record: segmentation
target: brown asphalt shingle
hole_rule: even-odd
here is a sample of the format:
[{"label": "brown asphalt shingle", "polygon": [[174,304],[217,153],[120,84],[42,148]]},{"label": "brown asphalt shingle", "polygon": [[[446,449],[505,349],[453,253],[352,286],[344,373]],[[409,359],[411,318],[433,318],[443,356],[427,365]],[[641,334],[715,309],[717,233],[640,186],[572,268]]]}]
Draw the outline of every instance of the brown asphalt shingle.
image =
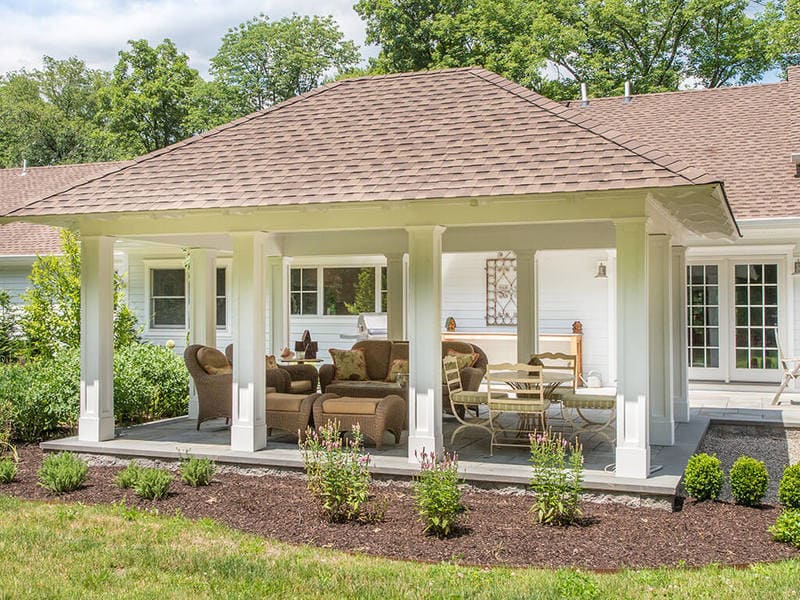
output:
[{"label": "brown asphalt shingle", "polygon": [[567,108],[482,69],[470,68],[341,80],[194,138],[184,141],[141,158],[105,176],[13,211],[11,216],[293,205],[297,204],[532,194],[686,185],[717,181],[701,171],[602,125],[592,124],[583,112]]},{"label": "brown asphalt shingle", "polygon": [[[763,218],[800,217],[800,179],[791,160],[791,153],[800,153],[800,67],[790,70],[790,81],[771,84],[639,95],[626,105],[621,97],[591,99],[588,107],[576,109],[597,121],[608,124],[665,152],[682,157],[691,164],[701,168],[724,182],[727,195],[735,216],[739,220]],[[579,106],[580,102],[571,102],[571,106]]]},{"label": "brown asphalt shingle", "polygon": [[[0,169],[0,215],[71,186],[119,167],[128,163],[120,162],[95,163],[27,168],[23,176],[23,169]],[[0,256],[16,255],[23,256],[38,254],[48,254],[60,251],[59,229],[47,226],[16,222],[0,225]]]}]

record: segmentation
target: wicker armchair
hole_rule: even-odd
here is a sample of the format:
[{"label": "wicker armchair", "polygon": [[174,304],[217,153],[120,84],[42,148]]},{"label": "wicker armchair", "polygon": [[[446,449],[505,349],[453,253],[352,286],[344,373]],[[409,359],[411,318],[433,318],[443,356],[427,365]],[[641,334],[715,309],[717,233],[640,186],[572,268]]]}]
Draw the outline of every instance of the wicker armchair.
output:
[{"label": "wicker armchair", "polygon": [[[311,394],[316,392],[319,382],[319,375],[315,366],[308,364],[300,364],[296,365],[282,365],[275,369],[266,369],[266,388],[272,388],[281,393],[302,393]],[[233,344],[229,344],[224,351],[229,363],[233,365],[234,353]]]},{"label": "wicker armchair", "polygon": [[196,344],[186,347],[184,354],[185,363],[194,382],[197,393],[199,406],[197,422],[197,431],[203,421],[219,418],[225,418],[227,424],[232,416],[232,376],[230,371],[212,374],[207,371],[208,368],[225,371],[230,365],[226,358],[219,350],[205,346]]}]

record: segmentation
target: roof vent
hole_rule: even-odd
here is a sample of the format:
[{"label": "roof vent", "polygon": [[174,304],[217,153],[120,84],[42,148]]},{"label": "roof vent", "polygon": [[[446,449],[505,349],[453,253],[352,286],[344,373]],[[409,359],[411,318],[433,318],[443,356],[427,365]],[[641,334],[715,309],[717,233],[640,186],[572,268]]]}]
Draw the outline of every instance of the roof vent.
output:
[{"label": "roof vent", "polygon": [[796,168],[796,172],[795,177],[800,178],[800,153],[792,153],[791,158]]},{"label": "roof vent", "polygon": [[20,176],[26,176],[27,174],[27,160],[23,160],[22,170],[20,174]]},{"label": "roof vent", "polygon": [[632,98],[631,91],[631,82],[629,81],[625,81],[624,88],[624,97],[623,102],[627,104],[631,102]]},{"label": "roof vent", "polygon": [[589,106],[588,93],[587,89],[587,85],[584,81],[581,84],[581,107],[585,107]]}]

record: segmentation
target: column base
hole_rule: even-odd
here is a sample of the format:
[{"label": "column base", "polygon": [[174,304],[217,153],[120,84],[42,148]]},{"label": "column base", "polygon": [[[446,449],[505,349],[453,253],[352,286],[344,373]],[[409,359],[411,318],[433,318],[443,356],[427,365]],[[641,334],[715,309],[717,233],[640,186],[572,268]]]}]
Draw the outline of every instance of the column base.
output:
[{"label": "column base", "polygon": [[231,440],[231,450],[242,452],[255,452],[266,447],[267,430],[266,425],[248,426],[236,425],[232,425],[230,430]]},{"label": "column base", "polygon": [[113,416],[103,417],[95,417],[85,416],[79,418],[78,431],[78,438],[80,441],[93,442],[100,442],[114,439],[115,435],[115,426]]},{"label": "column base", "polygon": [[640,479],[645,479],[649,476],[650,466],[650,448],[630,447],[632,448],[617,447],[615,461],[616,461],[615,476]]},{"label": "column base", "polygon": [[441,435],[436,436],[432,435],[421,435],[409,434],[408,439],[408,455],[409,463],[415,464],[419,464],[420,460],[419,456],[421,455],[423,451],[430,453],[431,452],[441,453],[443,450],[443,439]]},{"label": "column base", "polygon": [[658,419],[654,419],[650,421],[650,441],[650,445],[673,446],[675,442],[675,425],[673,421]]},{"label": "column base", "polygon": [[188,415],[191,420],[196,420],[199,414],[199,401],[196,389],[193,380],[190,380],[189,387],[189,392]]}]

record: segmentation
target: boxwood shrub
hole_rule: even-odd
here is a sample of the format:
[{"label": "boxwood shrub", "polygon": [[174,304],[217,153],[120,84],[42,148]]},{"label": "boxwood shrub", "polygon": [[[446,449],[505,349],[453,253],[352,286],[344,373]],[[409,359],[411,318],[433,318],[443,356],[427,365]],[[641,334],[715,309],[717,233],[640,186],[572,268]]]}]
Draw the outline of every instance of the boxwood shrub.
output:
[{"label": "boxwood shrub", "polygon": [[736,503],[747,506],[758,506],[766,494],[769,483],[768,473],[764,463],[748,456],[741,456],[734,463],[729,473],[731,492]]},{"label": "boxwood shrub", "polygon": [[715,456],[705,453],[694,454],[689,460],[684,475],[684,487],[690,496],[700,501],[717,499],[721,492],[725,477],[722,469],[720,460]]},{"label": "boxwood shrub", "polygon": [[779,483],[778,498],[779,502],[789,509],[800,509],[800,463],[788,467],[784,470],[780,485]]},{"label": "boxwood shrub", "polygon": [[769,528],[774,540],[781,542],[788,543],[800,548],[800,509],[785,509],[778,517],[775,524]]}]

